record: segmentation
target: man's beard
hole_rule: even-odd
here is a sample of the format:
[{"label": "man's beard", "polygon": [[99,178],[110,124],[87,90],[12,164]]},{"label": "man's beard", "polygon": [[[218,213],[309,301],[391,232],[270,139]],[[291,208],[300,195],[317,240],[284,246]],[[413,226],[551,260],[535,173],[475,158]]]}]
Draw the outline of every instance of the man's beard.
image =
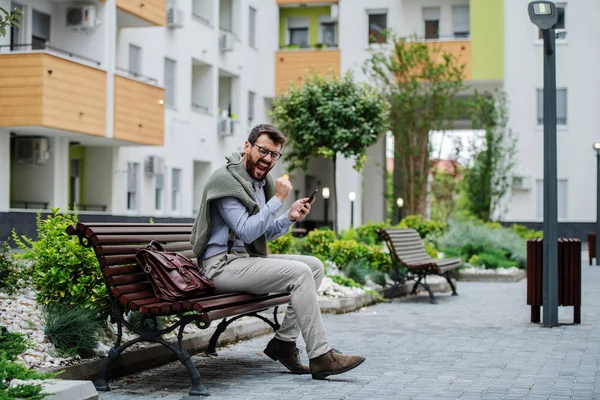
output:
[{"label": "man's beard", "polygon": [[[260,181],[264,180],[267,174],[274,166],[261,159],[256,159],[248,157],[246,161],[246,170],[249,175],[254,179]],[[264,163],[266,168],[263,172],[257,166],[259,162]],[[257,177],[257,173],[259,174],[262,173],[262,175]]]}]

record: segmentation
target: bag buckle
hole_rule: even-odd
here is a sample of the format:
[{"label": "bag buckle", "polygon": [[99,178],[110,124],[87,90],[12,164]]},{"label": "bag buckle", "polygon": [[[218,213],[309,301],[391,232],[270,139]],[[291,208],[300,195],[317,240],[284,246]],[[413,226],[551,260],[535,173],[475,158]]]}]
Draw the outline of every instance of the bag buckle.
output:
[{"label": "bag buckle", "polygon": [[147,263],[144,267],[144,271],[145,273],[149,273],[153,270],[152,269]]}]

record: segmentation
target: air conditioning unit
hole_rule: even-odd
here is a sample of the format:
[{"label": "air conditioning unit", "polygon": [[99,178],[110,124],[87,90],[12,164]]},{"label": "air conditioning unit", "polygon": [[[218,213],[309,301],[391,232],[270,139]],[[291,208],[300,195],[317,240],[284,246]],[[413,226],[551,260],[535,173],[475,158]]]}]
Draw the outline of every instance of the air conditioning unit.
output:
[{"label": "air conditioning unit", "polygon": [[183,26],[184,18],[184,14],[182,10],[175,7],[169,7],[167,10],[167,27],[172,28],[182,28]]},{"label": "air conditioning unit", "polygon": [[233,134],[234,132],[234,125],[235,123],[231,118],[227,117],[225,118],[221,117],[220,119],[219,117],[218,127],[218,131],[219,135],[224,136],[228,136]]},{"label": "air conditioning unit", "polygon": [[164,173],[165,162],[163,158],[159,156],[150,156],[146,158],[144,167],[146,175],[159,175]]},{"label": "air conditioning unit", "polygon": [[234,42],[234,38],[232,34],[225,32],[221,32],[219,41],[220,47],[221,52],[233,51]]},{"label": "air conditioning unit", "polygon": [[512,177],[512,185],[511,185],[513,190],[522,191],[526,191],[531,190],[532,186],[532,180],[531,176],[525,176],[517,175]]},{"label": "air conditioning unit", "polygon": [[66,8],[66,26],[75,29],[92,29],[97,26],[96,15],[96,5],[83,5],[81,6],[70,6]]},{"label": "air conditioning unit", "polygon": [[30,164],[45,164],[50,158],[48,138],[35,138],[17,137],[15,140],[15,158],[17,163]]}]

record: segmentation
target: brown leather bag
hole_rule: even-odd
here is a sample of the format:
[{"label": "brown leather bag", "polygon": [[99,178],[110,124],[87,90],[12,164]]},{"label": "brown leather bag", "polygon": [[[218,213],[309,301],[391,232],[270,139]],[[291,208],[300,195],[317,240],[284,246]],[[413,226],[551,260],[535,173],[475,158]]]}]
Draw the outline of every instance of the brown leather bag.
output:
[{"label": "brown leather bag", "polygon": [[213,292],[215,287],[212,281],[206,277],[202,266],[197,266],[188,258],[178,253],[165,251],[161,244],[153,239],[146,248],[138,250],[135,255],[136,259],[146,274],[150,281],[156,297],[169,301],[173,301],[195,295]]}]

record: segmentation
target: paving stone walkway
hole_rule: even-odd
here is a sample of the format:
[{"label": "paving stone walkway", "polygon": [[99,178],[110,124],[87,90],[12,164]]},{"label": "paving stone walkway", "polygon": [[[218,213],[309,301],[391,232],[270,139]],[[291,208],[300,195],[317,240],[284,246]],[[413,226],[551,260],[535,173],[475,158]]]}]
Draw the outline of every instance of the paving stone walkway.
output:
[{"label": "paving stone walkway", "polygon": [[[299,376],[286,373],[284,368],[263,355],[262,350],[270,337],[262,337],[238,343],[222,349],[218,358],[195,356],[194,360],[213,399],[332,399],[533,399],[600,399],[600,267],[586,266],[582,270],[583,294],[581,325],[571,325],[573,316],[572,307],[559,307],[559,327],[545,328],[529,322],[530,309],[526,304],[526,282],[504,283],[458,282],[460,297],[438,294],[439,305],[430,305],[425,295],[401,298],[344,315],[325,315],[324,319],[332,346],[344,352],[367,355],[367,361],[355,370],[323,381],[312,380],[309,375]],[[185,369],[177,362],[153,370],[114,380],[113,391],[100,394],[100,400],[153,399],[178,400],[187,397],[190,385]]]}]

